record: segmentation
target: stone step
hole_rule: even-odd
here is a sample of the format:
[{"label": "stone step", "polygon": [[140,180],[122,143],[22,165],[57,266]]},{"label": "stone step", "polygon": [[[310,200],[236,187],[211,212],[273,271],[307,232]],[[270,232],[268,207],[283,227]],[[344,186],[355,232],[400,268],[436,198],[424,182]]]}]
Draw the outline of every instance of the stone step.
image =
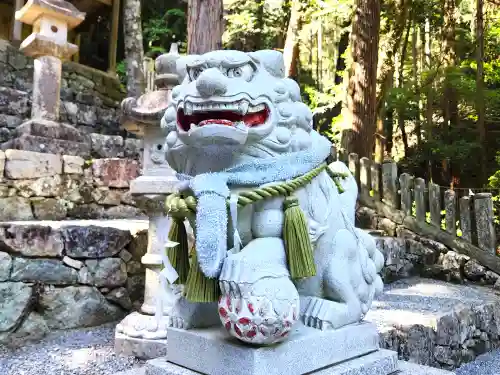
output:
[{"label": "stone step", "polygon": [[499,293],[490,288],[472,285],[460,285],[422,278],[412,278],[398,281],[386,286],[384,293],[376,299],[365,319],[376,324],[380,334],[381,347],[399,352],[400,359],[420,364],[451,370],[456,368],[462,363],[471,362],[477,355],[487,352],[490,348],[499,346],[500,324],[500,302]]},{"label": "stone step", "polygon": [[455,375],[455,373],[453,372],[421,365],[400,360],[398,363],[399,371],[396,375]]},{"label": "stone step", "polygon": [[5,302],[0,310],[0,344],[19,346],[30,340],[38,340],[51,331],[94,326],[121,320],[131,309],[141,307],[144,291],[145,270],[140,259],[146,253],[148,220],[85,220],[81,221],[40,221],[0,222],[0,294]]}]

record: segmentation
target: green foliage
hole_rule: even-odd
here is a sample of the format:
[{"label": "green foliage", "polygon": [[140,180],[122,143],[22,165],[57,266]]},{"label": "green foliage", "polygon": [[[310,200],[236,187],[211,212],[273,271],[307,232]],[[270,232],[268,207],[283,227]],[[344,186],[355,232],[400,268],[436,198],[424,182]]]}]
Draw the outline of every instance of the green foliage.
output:
[{"label": "green foliage", "polygon": [[187,36],[187,18],[185,4],[172,1],[167,1],[163,2],[154,0],[152,1],[143,2],[142,16],[142,23],[145,51],[145,55],[154,58],[163,53],[167,52],[171,43],[176,42],[185,43]]}]

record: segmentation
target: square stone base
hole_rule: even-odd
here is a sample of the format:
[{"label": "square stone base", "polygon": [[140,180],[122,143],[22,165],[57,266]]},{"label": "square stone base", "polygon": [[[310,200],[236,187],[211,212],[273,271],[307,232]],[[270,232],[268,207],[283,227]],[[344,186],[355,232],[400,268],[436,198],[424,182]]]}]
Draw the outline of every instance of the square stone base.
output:
[{"label": "square stone base", "polygon": [[71,125],[57,122],[39,119],[32,119],[25,122],[16,128],[16,138],[2,144],[1,147],[3,150],[10,149],[15,149],[34,152],[55,154],[74,155],[84,157],[90,156],[91,148],[90,136],[80,131]]},{"label": "square stone base", "polygon": [[115,353],[120,355],[131,356],[144,360],[152,359],[166,356],[167,352],[167,340],[155,339],[133,338],[121,333],[115,332],[115,341],[114,345]]},{"label": "square stone base", "polygon": [[287,340],[277,345],[260,347],[249,346],[228,335],[224,328],[218,327],[209,329],[189,330],[168,329],[167,334],[168,340],[166,361],[202,374],[215,375],[237,374],[242,375],[299,375],[313,372],[326,367],[375,352],[379,349],[379,338],[376,327],[372,323],[365,322],[334,330],[322,331],[298,324]]},{"label": "square stone base", "polygon": [[[312,372],[307,373],[307,375],[381,375],[398,374],[398,366],[397,353],[392,351],[384,350],[379,350],[369,354],[356,358]],[[190,375],[211,374],[209,373],[202,373],[193,371],[169,362],[164,358],[158,358],[153,360],[148,361],[145,368],[145,375]],[[273,374],[290,375],[306,375],[295,371],[289,371],[286,367],[286,363],[276,363],[277,368],[273,369]],[[244,369],[220,372],[220,375],[234,375],[247,374]],[[238,358],[234,358],[233,361],[238,364]],[[292,353],[289,360],[292,360]]]}]

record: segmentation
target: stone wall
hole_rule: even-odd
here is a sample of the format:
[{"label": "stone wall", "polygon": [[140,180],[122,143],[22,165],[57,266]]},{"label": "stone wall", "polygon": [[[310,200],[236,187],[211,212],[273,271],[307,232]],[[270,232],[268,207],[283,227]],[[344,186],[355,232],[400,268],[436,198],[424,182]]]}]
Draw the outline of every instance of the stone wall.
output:
[{"label": "stone wall", "polygon": [[[131,147],[124,146],[122,137],[109,137],[93,135],[93,141],[99,140],[93,144],[94,154],[100,154],[101,158],[85,160],[79,156],[58,155],[16,150],[0,151],[0,221],[87,219],[102,219],[135,218],[143,216],[142,212],[136,205],[129,192],[129,181],[139,176],[141,165],[133,158],[120,158],[126,155],[131,156],[140,152],[132,146],[136,143],[127,143]],[[117,142],[107,146],[105,141],[110,139]]]},{"label": "stone wall", "polygon": [[383,252],[385,259],[385,266],[383,270],[384,283],[388,283],[413,276],[419,276],[457,283],[471,282],[481,285],[491,285],[500,290],[500,276],[482,265],[476,260],[454,251],[443,244],[428,238],[419,235],[378,214],[372,209],[360,206],[356,212],[356,225],[361,228],[373,229],[379,249]]},{"label": "stone wall", "polygon": [[[86,132],[114,135],[125,135],[125,131],[121,130],[119,122],[121,101],[126,96],[117,79],[103,72],[71,62],[66,62],[63,67],[61,94],[61,121],[69,123]],[[24,120],[30,118],[33,69],[33,59],[28,57],[4,40],[0,40],[0,143],[7,141],[13,137],[13,129]]]},{"label": "stone wall", "polygon": [[139,260],[145,253],[147,241],[147,221],[127,230],[120,227],[67,223],[63,225],[0,224],[0,344],[17,346],[26,340],[36,340],[53,330],[92,326],[119,320],[130,310],[139,308],[143,300],[144,282],[144,270]]}]

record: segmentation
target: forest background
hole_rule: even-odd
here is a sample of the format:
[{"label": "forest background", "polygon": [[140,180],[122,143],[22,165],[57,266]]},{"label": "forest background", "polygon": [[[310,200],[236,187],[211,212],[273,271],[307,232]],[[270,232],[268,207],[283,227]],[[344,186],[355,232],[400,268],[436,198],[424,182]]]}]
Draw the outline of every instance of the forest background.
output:
[{"label": "forest background", "polygon": [[[221,24],[196,24],[188,16],[188,9],[197,1],[157,0],[125,0],[125,7],[135,5],[134,17],[124,17],[125,32],[119,45],[120,71],[123,82],[127,83],[127,28],[142,34],[142,51],[135,57],[144,55],[154,58],[167,51],[172,42],[178,42],[181,53],[187,53],[189,29],[217,28],[223,31],[222,48],[249,51],[263,49],[276,49],[284,52],[287,73],[301,85],[304,100],[314,112],[314,127],[342,148],[381,162],[389,157],[397,161],[400,170],[436,183],[463,192],[459,195],[491,190],[498,202],[500,187],[500,57],[500,0],[300,0],[291,1],[273,0],[262,1],[228,0],[205,0],[205,3],[220,4]],[[109,21],[106,15],[94,15],[81,54],[88,60],[105,61],[106,38]]]}]

